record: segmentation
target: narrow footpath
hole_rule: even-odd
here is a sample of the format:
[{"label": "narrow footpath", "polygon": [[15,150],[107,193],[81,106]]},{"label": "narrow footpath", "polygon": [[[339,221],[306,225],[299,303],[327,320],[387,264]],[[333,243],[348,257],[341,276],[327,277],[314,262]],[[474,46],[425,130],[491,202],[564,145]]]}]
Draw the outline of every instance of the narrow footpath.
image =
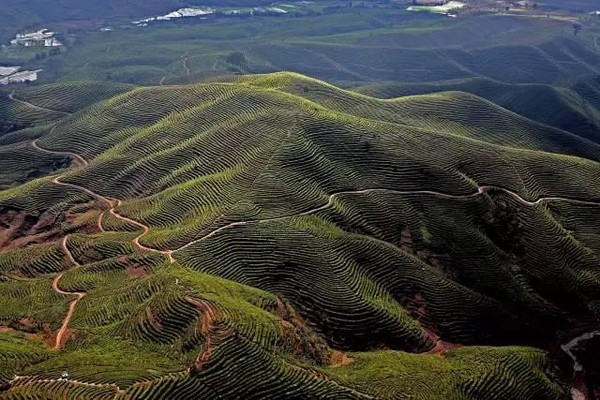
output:
[{"label": "narrow footpath", "polygon": [[[174,254],[196,244],[212,237],[225,230],[238,226],[253,224],[259,224],[284,220],[290,218],[312,215],[316,213],[333,207],[335,199],[344,195],[359,195],[380,192],[401,195],[413,195],[417,194],[430,195],[441,198],[459,200],[466,200],[483,194],[489,191],[501,191],[506,193],[522,204],[528,206],[535,206],[544,202],[555,201],[563,201],[585,205],[600,206],[600,202],[583,200],[557,196],[543,196],[534,201],[526,200],[516,193],[504,188],[490,185],[480,186],[474,194],[456,195],[437,191],[425,190],[401,191],[383,188],[374,188],[351,191],[342,191],[330,195],[326,204],[300,213],[260,220],[238,221],[219,227],[202,237],[194,240],[174,250],[161,250],[148,247],[140,243],[140,239],[149,232],[149,227],[142,223],[116,213],[116,208],[121,205],[121,200],[112,200],[79,185],[61,181],[64,175],[60,175],[52,179],[53,184],[60,185],[82,191],[108,206],[108,212],[116,218],[140,228],[142,232],[131,240],[136,249],[163,254],[171,264],[175,262]],[[59,283],[64,273],[57,276],[53,282],[54,291],[66,295],[75,295],[76,299],[71,302],[68,312],[58,333],[56,341],[55,349],[59,350],[76,306],[79,301],[84,297],[86,293],[76,292],[64,292],[59,287]],[[65,155],[72,158],[76,169],[84,168],[89,165],[88,161],[76,153],[50,150],[42,148],[35,139],[31,144],[33,148],[47,154]],[[62,248],[73,265],[80,266],[69,251],[67,246],[68,234],[62,241]],[[100,230],[103,231],[102,222],[103,211],[100,216],[97,223]],[[564,351],[571,356],[568,348]]]}]

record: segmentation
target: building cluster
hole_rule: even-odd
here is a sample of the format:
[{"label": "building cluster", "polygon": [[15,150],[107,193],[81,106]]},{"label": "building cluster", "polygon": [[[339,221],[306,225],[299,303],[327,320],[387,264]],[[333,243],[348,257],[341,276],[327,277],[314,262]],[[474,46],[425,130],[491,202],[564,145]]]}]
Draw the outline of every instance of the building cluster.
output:
[{"label": "building cluster", "polygon": [[5,86],[10,84],[31,82],[38,80],[38,73],[43,70],[30,70],[20,71],[20,67],[16,66],[4,67],[0,66],[0,86]]},{"label": "building cluster", "polygon": [[42,29],[37,31],[28,33],[17,34],[15,39],[11,40],[10,44],[14,46],[35,47],[58,47],[63,45],[55,36],[55,32],[52,32],[47,29]]}]

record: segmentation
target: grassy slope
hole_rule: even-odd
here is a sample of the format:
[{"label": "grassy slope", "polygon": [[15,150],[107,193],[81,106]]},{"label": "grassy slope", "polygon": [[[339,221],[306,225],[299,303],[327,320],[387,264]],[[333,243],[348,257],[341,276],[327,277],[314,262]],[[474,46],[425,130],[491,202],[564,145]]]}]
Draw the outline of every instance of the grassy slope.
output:
[{"label": "grassy slope", "polygon": [[[552,84],[583,74],[597,73],[598,56],[594,49],[592,32],[573,37],[571,25],[564,22],[488,16],[451,20],[446,17],[407,12],[403,9],[350,9],[331,14],[298,18],[257,17],[248,19],[220,21],[204,21],[200,24],[159,25],[143,29],[90,33],[82,36],[79,43],[49,64],[45,77],[59,76],[61,80],[107,80],[157,85],[164,77],[166,83],[186,83],[225,74],[274,72],[284,70],[297,72],[347,86],[383,81],[428,82],[449,79],[484,77],[510,83],[534,83]],[[233,63],[226,56],[237,51],[244,53],[246,61]],[[183,66],[182,56],[186,57],[190,75]]]},{"label": "grassy slope", "polygon": [[471,93],[489,100],[516,113],[541,123],[563,129],[579,135],[592,141],[599,142],[598,131],[600,112],[598,108],[598,82],[594,77],[585,77],[576,80],[565,87],[555,87],[548,85],[526,84],[508,84],[481,78],[474,78],[463,80],[423,84],[379,83],[356,88],[360,93],[383,98],[391,98],[455,90]]},{"label": "grassy slope", "polygon": [[[21,349],[17,332],[0,353],[7,359],[16,351],[30,366],[19,372],[56,378],[65,368],[79,380],[117,384],[133,397],[240,395],[240,389],[249,397],[323,396],[360,397],[362,392],[384,397],[412,393],[400,378],[391,380],[385,369],[397,364],[394,372],[424,385],[442,375],[447,397],[507,396],[526,389],[529,397],[559,398],[565,394],[545,354],[532,349],[459,349],[445,357],[373,350],[383,348],[419,353],[433,348],[432,332],[447,341],[466,344],[523,344],[540,346],[552,341],[555,330],[570,327],[566,315],[589,319],[600,294],[596,268],[599,248],[588,206],[568,206],[562,201],[528,207],[499,192],[460,200],[389,191],[434,190],[458,195],[474,193],[477,184],[499,185],[532,200],[544,195],[599,199],[597,145],[572,134],[535,123],[474,96],[454,92],[386,101],[355,94],[294,74],[252,76],[235,82],[160,88],[118,88],[115,96],[80,110],[90,96],[53,95],[53,86],[21,94],[48,107],[77,112],[49,128],[36,128],[14,132],[0,138],[7,151],[37,137],[44,148],[75,151],[91,162],[87,169],[71,172],[61,179],[125,201],[116,211],[151,226],[142,243],[153,247],[174,249],[238,220],[268,220],[229,227],[174,254],[178,263],[168,266],[160,255],[138,253],[131,247],[132,233],[99,232],[92,228],[103,209],[75,189],[60,187],[43,178],[0,192],[0,205],[46,215],[59,212],[81,217],[64,221],[59,229],[69,235],[68,249],[84,267],[69,270],[61,281],[62,290],[87,292],[77,307],[70,327],[74,332],[63,352],[47,356],[41,345]],[[0,319],[19,330],[56,331],[69,299],[51,291],[49,274],[68,268],[62,248],[56,243],[0,253],[0,271],[10,279],[0,284],[6,306]],[[98,396],[113,396],[114,386],[89,387],[41,382],[15,387],[10,393],[63,390],[83,396],[96,389]],[[360,351],[349,366],[329,367],[330,348]],[[332,193],[367,188],[387,190],[337,196],[331,207],[309,215],[285,218],[323,205]],[[134,231],[104,212],[104,230]],[[508,385],[515,371],[522,371],[521,386]],[[20,164],[6,162],[6,169],[22,174]],[[23,317],[34,320],[34,328],[24,326]],[[198,360],[198,354],[209,354],[207,362]]]}]

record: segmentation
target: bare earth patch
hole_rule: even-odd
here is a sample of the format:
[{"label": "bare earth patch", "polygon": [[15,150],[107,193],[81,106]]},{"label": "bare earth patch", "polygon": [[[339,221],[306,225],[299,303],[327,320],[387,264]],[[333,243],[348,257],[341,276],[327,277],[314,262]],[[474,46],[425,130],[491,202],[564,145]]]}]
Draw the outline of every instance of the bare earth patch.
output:
[{"label": "bare earth patch", "polygon": [[[61,227],[65,223],[70,224],[77,218],[94,216],[97,211],[92,209],[80,214],[74,214],[68,213],[62,214],[44,213],[40,214],[19,210],[7,208],[0,208],[0,251],[22,248],[30,245],[48,243],[56,241],[65,235]],[[79,227],[78,232],[87,233],[95,233],[99,231],[97,224],[93,222],[90,217],[90,224],[86,224]]]},{"label": "bare earth patch", "polygon": [[334,349],[331,353],[331,357],[330,362],[332,367],[338,367],[350,364],[354,361],[354,359],[348,356],[347,353],[341,351],[335,350]]},{"label": "bare earth patch", "polygon": [[147,272],[143,266],[138,267],[130,266],[132,267],[127,267],[127,272],[128,276],[132,279],[135,279],[146,275],[148,273]]}]

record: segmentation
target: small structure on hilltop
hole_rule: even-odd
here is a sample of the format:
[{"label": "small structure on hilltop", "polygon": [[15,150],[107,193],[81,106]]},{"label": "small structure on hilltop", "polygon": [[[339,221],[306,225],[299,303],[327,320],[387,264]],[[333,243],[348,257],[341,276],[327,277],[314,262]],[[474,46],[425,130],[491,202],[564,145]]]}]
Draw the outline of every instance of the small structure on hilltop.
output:
[{"label": "small structure on hilltop", "polygon": [[412,0],[412,4],[414,5],[427,6],[439,6],[444,5],[450,1],[446,0]]},{"label": "small structure on hilltop", "polygon": [[438,14],[442,14],[453,17],[456,17],[458,10],[465,8],[466,4],[459,1],[451,0],[453,1],[441,0],[412,0],[412,5],[407,8],[408,11],[422,11],[434,13]]},{"label": "small structure on hilltop", "polygon": [[55,36],[55,32],[52,32],[47,29],[42,29],[35,32],[25,33],[16,35],[15,39],[11,40],[10,44],[14,46],[35,47],[58,47],[63,45]]}]

